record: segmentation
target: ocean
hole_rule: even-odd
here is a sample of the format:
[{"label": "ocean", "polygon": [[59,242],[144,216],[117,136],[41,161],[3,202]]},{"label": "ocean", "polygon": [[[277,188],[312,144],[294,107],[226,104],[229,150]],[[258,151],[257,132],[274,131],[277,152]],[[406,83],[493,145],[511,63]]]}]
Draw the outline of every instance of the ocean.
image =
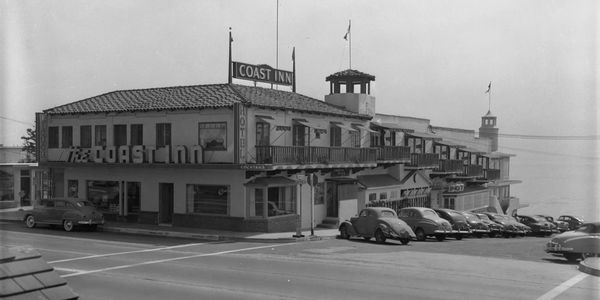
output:
[{"label": "ocean", "polygon": [[581,216],[587,221],[600,221],[600,186],[599,181],[600,149],[598,145],[598,140],[557,140],[521,139],[500,137],[499,142],[499,152],[515,154],[515,157],[511,157],[510,172],[510,179],[522,180],[522,183],[511,185],[511,196],[520,198],[520,203],[530,205],[518,210],[518,214],[546,214],[555,217],[564,214]]}]

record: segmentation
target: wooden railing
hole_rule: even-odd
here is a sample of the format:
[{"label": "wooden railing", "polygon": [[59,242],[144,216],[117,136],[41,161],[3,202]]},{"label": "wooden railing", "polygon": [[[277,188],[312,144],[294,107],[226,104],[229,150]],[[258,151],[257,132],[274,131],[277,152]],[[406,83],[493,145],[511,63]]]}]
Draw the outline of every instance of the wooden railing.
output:
[{"label": "wooden railing", "polygon": [[313,164],[317,163],[321,164],[340,163],[355,163],[376,162],[378,153],[378,148],[359,148],[337,147],[322,147],[288,146],[256,146],[256,163],[263,164]]},{"label": "wooden railing", "polygon": [[439,154],[435,153],[411,153],[411,161],[409,165],[409,166],[414,167],[429,167],[434,168],[438,167],[439,163]]},{"label": "wooden railing", "polygon": [[453,172],[462,173],[464,168],[464,165],[462,160],[449,159],[443,159],[439,161],[439,166],[436,170],[436,171],[441,172]]},{"label": "wooden railing", "polygon": [[378,161],[410,161],[411,157],[410,148],[405,146],[383,146],[378,149]]},{"label": "wooden railing", "polygon": [[498,169],[489,169],[485,170],[485,178],[489,180],[495,180],[500,179],[500,170]]},{"label": "wooden railing", "polygon": [[468,166],[464,166],[464,175],[468,176],[472,176],[481,177],[484,175],[483,168],[482,166],[478,165],[466,165]]}]

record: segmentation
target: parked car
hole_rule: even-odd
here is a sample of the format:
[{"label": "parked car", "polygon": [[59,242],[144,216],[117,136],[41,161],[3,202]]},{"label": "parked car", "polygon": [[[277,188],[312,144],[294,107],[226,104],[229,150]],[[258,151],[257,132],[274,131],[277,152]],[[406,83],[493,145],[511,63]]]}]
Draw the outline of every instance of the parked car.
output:
[{"label": "parked car", "polygon": [[444,209],[442,208],[433,210],[441,217],[447,220],[452,226],[452,231],[451,236],[459,240],[460,240],[464,237],[472,234],[472,232],[466,218],[462,214],[457,211],[450,209]]},{"label": "parked car", "polygon": [[461,212],[461,213],[466,219],[468,223],[472,233],[475,237],[480,238],[485,234],[490,235],[490,227],[486,224],[476,215],[472,213],[468,212]]},{"label": "parked car", "polygon": [[65,231],[71,231],[76,226],[85,226],[94,231],[98,225],[104,224],[104,219],[103,214],[96,209],[91,202],[84,200],[73,198],[55,198],[43,200],[40,205],[36,205],[33,209],[24,215],[24,220],[27,227],[32,228],[38,225],[61,225]]},{"label": "parked car", "polygon": [[476,213],[475,215],[486,225],[489,227],[490,231],[491,232],[487,235],[490,237],[495,237],[504,234],[504,226],[493,221],[486,214],[482,213]]},{"label": "parked car", "polygon": [[495,213],[491,213],[487,212],[488,213],[483,213],[489,217],[489,219],[503,226],[503,231],[502,233],[504,237],[515,237],[520,234],[524,234],[524,232],[510,219],[505,215]]},{"label": "parked car", "polygon": [[398,217],[408,224],[415,234],[417,240],[424,241],[429,236],[435,236],[438,241],[443,241],[446,237],[452,233],[452,226],[448,221],[442,218],[431,208],[419,207],[409,207],[407,208],[402,208],[398,213]]},{"label": "parked car", "polygon": [[391,209],[382,207],[372,207],[361,210],[359,215],[343,222],[339,228],[341,238],[348,239],[353,236],[359,236],[368,240],[374,237],[378,243],[384,243],[387,238],[399,240],[402,244],[408,244],[410,240],[416,237],[412,229],[403,221],[399,219],[395,211]]},{"label": "parked car", "polygon": [[515,217],[506,215],[508,216],[505,216],[512,222],[513,222],[518,229],[519,230],[518,235],[523,237],[530,233],[531,233],[532,229],[529,226],[518,221]]},{"label": "parked car", "polygon": [[562,221],[568,223],[569,227],[569,230],[574,230],[576,229],[585,222],[583,218],[579,216],[567,215],[561,215],[560,217],[559,215],[558,221]]},{"label": "parked car", "polygon": [[545,249],[546,253],[561,254],[568,260],[573,262],[580,258],[583,259],[590,256],[596,256],[600,255],[600,222],[596,222],[592,223],[585,223],[579,226],[579,228],[573,231],[569,231],[559,234],[554,237],[546,244]]},{"label": "parked car", "polygon": [[567,222],[555,220],[554,219],[552,216],[546,215],[535,215],[538,216],[543,217],[548,221],[554,224],[556,227],[554,232],[564,232],[569,230],[569,225]]},{"label": "parked car", "polygon": [[538,216],[518,215],[516,218],[519,222],[526,225],[531,228],[530,234],[540,236],[548,236],[552,234],[554,229],[555,225],[547,221],[546,218]]}]

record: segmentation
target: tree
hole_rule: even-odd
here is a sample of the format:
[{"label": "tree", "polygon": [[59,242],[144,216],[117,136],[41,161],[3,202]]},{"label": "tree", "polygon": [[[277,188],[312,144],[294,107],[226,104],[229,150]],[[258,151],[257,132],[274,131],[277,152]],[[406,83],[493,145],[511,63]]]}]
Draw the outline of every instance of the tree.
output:
[{"label": "tree", "polygon": [[26,152],[26,157],[24,161],[25,162],[35,162],[36,160],[36,133],[35,129],[28,128],[26,132],[26,135],[20,138],[24,141],[21,150]]}]

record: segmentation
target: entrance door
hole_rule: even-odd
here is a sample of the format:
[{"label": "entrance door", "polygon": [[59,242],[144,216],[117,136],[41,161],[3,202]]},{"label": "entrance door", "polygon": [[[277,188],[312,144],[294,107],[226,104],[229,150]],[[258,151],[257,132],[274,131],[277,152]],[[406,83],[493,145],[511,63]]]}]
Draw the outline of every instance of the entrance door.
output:
[{"label": "entrance door", "polygon": [[338,216],[339,205],[338,192],[338,184],[330,181],[326,183],[327,188],[326,197],[327,213],[327,217],[333,217],[337,218]]},{"label": "entrance door", "polygon": [[159,224],[171,224],[173,218],[174,196],[174,190],[173,183],[159,183]]}]

